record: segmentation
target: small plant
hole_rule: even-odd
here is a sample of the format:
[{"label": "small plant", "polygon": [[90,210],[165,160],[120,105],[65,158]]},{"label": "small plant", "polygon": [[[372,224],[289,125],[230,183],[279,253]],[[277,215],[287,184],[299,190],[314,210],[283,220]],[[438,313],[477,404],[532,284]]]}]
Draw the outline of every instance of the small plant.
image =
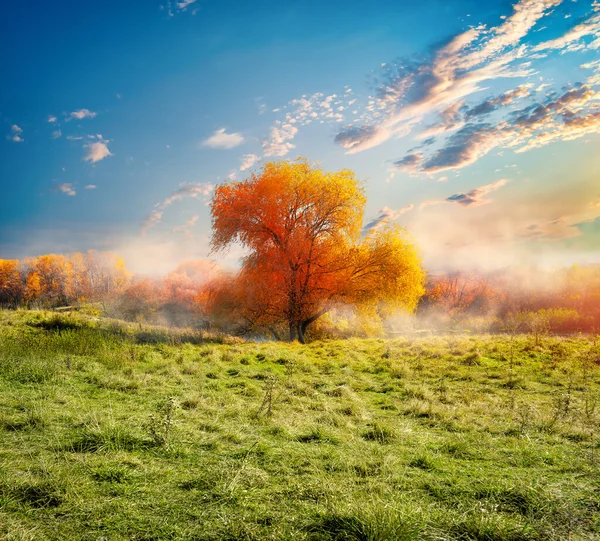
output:
[{"label": "small plant", "polygon": [[262,403],[254,416],[259,417],[262,415],[271,416],[273,406],[278,396],[274,396],[274,391],[276,387],[277,383],[277,378],[272,376],[265,379],[265,394]]},{"label": "small plant", "polygon": [[180,408],[180,404],[175,397],[169,396],[157,405],[156,412],[150,415],[147,425],[147,430],[155,445],[159,446],[163,446],[168,449],[171,442],[172,431],[175,424],[175,415]]}]

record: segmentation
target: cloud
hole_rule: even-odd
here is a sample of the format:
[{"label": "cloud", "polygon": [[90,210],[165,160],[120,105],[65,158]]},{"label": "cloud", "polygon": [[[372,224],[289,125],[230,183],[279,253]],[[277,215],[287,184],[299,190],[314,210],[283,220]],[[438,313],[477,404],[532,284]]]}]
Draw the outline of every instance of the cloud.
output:
[{"label": "cloud", "polygon": [[408,154],[403,158],[394,162],[394,165],[397,169],[408,172],[412,174],[418,172],[422,165],[424,157],[423,153],[417,152]]},{"label": "cloud", "polygon": [[162,219],[164,212],[156,209],[153,209],[147,216],[142,223],[141,228],[141,234],[144,235],[148,232],[147,231],[159,223]]},{"label": "cloud", "polygon": [[47,121],[49,123],[56,123],[57,121],[57,117],[53,115],[49,115]]},{"label": "cloud", "polygon": [[464,116],[469,119],[473,117],[486,115],[491,113],[498,109],[498,107],[508,105],[519,99],[530,95],[530,85],[520,85],[514,89],[509,90],[495,98],[489,99],[468,110]]},{"label": "cloud", "polygon": [[[421,62],[401,61],[393,70],[387,67],[386,82],[378,88],[379,103],[386,104],[387,112],[381,119],[365,124],[359,134],[347,128],[341,131],[336,140],[352,154],[378,145],[403,130],[407,124],[414,124],[427,115],[436,112],[458,107],[456,103],[483,89],[482,83],[494,79],[523,77],[533,73],[526,65],[514,66],[515,61],[524,59],[528,50],[519,43],[540,19],[546,15],[551,8],[559,4],[561,0],[522,0],[515,5],[513,14],[497,27],[488,30],[481,26],[473,28],[459,34],[435,51],[429,60]],[[437,134],[441,130],[455,129],[461,125],[456,113],[451,121],[447,120],[436,126],[428,128]]]},{"label": "cloud", "polygon": [[70,183],[64,183],[57,186],[56,190],[61,192],[69,196],[75,196],[76,192],[72,184]]},{"label": "cloud", "polygon": [[577,228],[577,224],[573,224],[571,220],[565,216],[560,216],[548,221],[536,222],[524,227],[518,232],[518,236],[526,239],[538,241],[553,241],[571,238],[581,235],[581,231]]},{"label": "cloud", "polygon": [[206,203],[209,197],[212,193],[214,189],[214,185],[206,183],[192,183],[190,184],[182,184],[178,189],[174,191],[162,201],[156,204],[154,209],[150,212],[141,225],[141,234],[145,235],[147,231],[161,222],[165,209],[174,203],[188,197],[198,199]]},{"label": "cloud", "polygon": [[[559,95],[551,95],[541,102],[536,102],[511,113],[496,124],[476,122],[470,122],[446,139],[443,144],[428,157],[421,153],[409,152],[405,157],[393,163],[396,168],[414,174],[420,173],[430,174],[453,169],[458,169],[471,165],[497,147],[514,149],[518,154],[558,141],[567,141],[577,139],[589,134],[600,132],[600,113],[597,109],[600,101],[600,91],[587,84],[578,84]],[[506,105],[518,99],[529,95],[529,86],[521,85],[513,90],[508,91],[497,97],[481,103],[467,112],[467,118],[476,118],[492,111],[500,105]]]},{"label": "cloud", "polygon": [[350,103],[356,101],[350,99],[352,90],[347,88],[343,95],[333,94],[328,95],[318,92],[311,95],[304,95],[300,98],[290,100],[285,106],[274,108],[271,112],[284,113],[284,118],[274,122],[269,131],[269,135],[263,143],[264,156],[283,156],[296,146],[292,142],[300,128],[315,123],[323,124],[328,123],[339,123],[344,121],[345,117],[343,112],[349,107]]},{"label": "cloud", "polygon": [[451,136],[444,147],[435,152],[431,157],[423,162],[420,171],[426,173],[435,173],[452,169],[462,168],[473,163],[505,140],[506,136],[502,131],[489,124],[478,124],[476,125],[467,125]]},{"label": "cloud", "polygon": [[202,141],[202,145],[208,147],[215,149],[231,149],[241,145],[244,141],[244,137],[239,133],[227,133],[225,128],[216,130],[210,137]]},{"label": "cloud", "polygon": [[17,125],[15,124],[11,126],[11,134],[7,136],[7,140],[8,139],[14,142],[23,142],[24,140],[22,136],[23,130]]},{"label": "cloud", "polygon": [[183,234],[184,238],[188,239],[192,238],[191,228],[195,225],[199,218],[199,215],[194,215],[182,225],[173,227],[172,232],[179,232]]},{"label": "cloud", "polygon": [[[187,11],[189,7],[195,5],[198,0],[181,0],[179,1],[167,0],[165,5],[159,7],[166,10],[169,17],[173,17],[177,12],[183,12]],[[192,14],[195,15],[198,8],[192,9]]]},{"label": "cloud", "polygon": [[80,120],[86,118],[93,118],[97,116],[97,113],[89,110],[90,109],[81,109],[74,111],[69,114],[70,119],[76,119]]},{"label": "cloud", "polygon": [[364,226],[362,231],[364,235],[378,230],[386,223],[397,219],[414,208],[414,204],[410,204],[400,209],[394,210],[386,206],[379,210],[379,216]]},{"label": "cloud", "polygon": [[97,186],[92,184],[89,184],[85,186],[84,189],[88,190],[92,190],[97,188]]},{"label": "cloud", "polygon": [[280,121],[277,121],[270,131],[269,139],[263,142],[262,147],[265,156],[278,156],[280,157],[285,155],[296,146],[291,142],[298,131],[296,127],[288,123],[285,124]]},{"label": "cloud", "polygon": [[563,50],[563,52],[578,50],[586,46],[581,41],[584,37],[591,36],[596,39],[587,45],[589,49],[596,49],[600,47],[600,13],[596,13],[581,23],[573,27],[563,35],[558,38],[541,43],[534,48],[533,51],[556,50]]},{"label": "cloud", "polygon": [[349,150],[350,152],[356,149],[363,149],[369,146],[376,146],[381,143],[387,141],[393,133],[384,128],[373,125],[364,125],[362,126],[354,126],[346,128],[339,132],[335,137],[334,141],[341,146]]},{"label": "cloud", "polygon": [[461,113],[461,109],[463,105],[463,102],[459,101],[440,112],[441,121],[426,128],[418,135],[418,139],[426,139],[434,136],[461,128],[464,124]]},{"label": "cloud", "polygon": [[102,139],[99,135],[99,140],[85,145],[83,146],[88,150],[83,159],[83,160],[89,163],[95,163],[102,160],[107,157],[112,155],[107,146],[110,141]]},{"label": "cloud", "polygon": [[450,196],[445,200],[448,202],[454,202],[466,207],[474,205],[480,205],[489,203],[492,201],[484,197],[494,191],[495,191],[504,186],[509,182],[507,179],[502,179],[493,183],[485,185],[479,188],[474,189],[464,193],[457,193]]},{"label": "cloud", "polygon": [[61,137],[62,135],[62,133],[60,129],[53,131],[51,134],[52,139],[57,139]]},{"label": "cloud", "polygon": [[240,171],[245,171],[249,169],[254,166],[254,165],[260,161],[260,157],[255,154],[245,154],[242,158],[242,163],[240,167]]}]

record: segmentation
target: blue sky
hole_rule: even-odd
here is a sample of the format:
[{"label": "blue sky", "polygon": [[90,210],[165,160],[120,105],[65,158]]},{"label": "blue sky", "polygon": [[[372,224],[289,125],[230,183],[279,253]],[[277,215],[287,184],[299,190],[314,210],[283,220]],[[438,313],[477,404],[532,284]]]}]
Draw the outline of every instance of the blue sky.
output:
[{"label": "blue sky", "polygon": [[[121,253],[134,270],[163,273],[183,259],[207,258],[210,230],[208,202],[215,185],[230,178],[242,179],[265,160],[305,157],[328,169],[351,168],[365,183],[368,203],[364,219],[367,230],[395,220],[413,233],[428,267],[494,267],[515,264],[567,264],[600,260],[600,4],[591,0],[569,0],[373,2],[162,2],[15,2],[6,6],[0,25],[2,84],[0,88],[0,176],[3,192],[0,220],[0,258],[19,258],[42,253],[105,249]],[[239,254],[234,251],[225,263],[232,263]]]}]

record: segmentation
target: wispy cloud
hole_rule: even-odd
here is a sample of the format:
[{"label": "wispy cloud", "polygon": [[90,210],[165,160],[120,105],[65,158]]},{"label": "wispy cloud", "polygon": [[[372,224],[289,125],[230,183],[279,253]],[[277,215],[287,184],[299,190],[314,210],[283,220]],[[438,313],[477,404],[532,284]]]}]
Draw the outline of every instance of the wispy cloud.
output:
[{"label": "wispy cloud", "polygon": [[197,11],[196,5],[197,0],[178,0],[180,1],[167,0],[166,4],[160,7],[161,9],[166,10],[169,17],[173,17],[176,13],[181,12],[186,12],[192,5],[192,14],[195,15]]},{"label": "wispy cloud", "polygon": [[174,203],[188,197],[197,199],[207,203],[214,189],[214,185],[206,183],[193,183],[189,184],[182,184],[178,189],[174,191],[162,201],[156,204],[154,208],[146,217],[141,226],[141,234],[144,235],[153,227],[160,223],[162,220],[165,209]]},{"label": "wispy cloud", "polygon": [[47,121],[49,123],[56,123],[57,121],[57,117],[53,115],[49,115]]},{"label": "wispy cloud", "polygon": [[61,192],[69,196],[75,196],[76,192],[72,184],[70,183],[64,183],[57,186],[56,190]]},{"label": "wispy cloud", "polygon": [[225,127],[217,130],[208,138],[202,141],[202,145],[214,149],[232,149],[244,143],[244,137],[239,133],[227,133]]},{"label": "wispy cloud", "polygon": [[463,31],[429,53],[425,60],[403,59],[391,64],[382,64],[382,71],[375,80],[385,79],[378,86],[374,97],[370,96],[359,123],[355,120],[338,131],[334,141],[351,153],[363,151],[415,131],[415,139],[421,142],[394,163],[396,168],[414,174],[430,174],[450,169],[458,169],[472,164],[496,147],[509,148],[522,152],[560,140],[569,140],[600,131],[597,102],[600,88],[600,63],[592,61],[582,65],[582,69],[591,69],[595,72],[581,83],[577,83],[557,98],[557,92],[540,93],[549,83],[522,82],[495,96],[476,102],[474,98],[496,79],[509,81],[536,75],[535,62],[547,55],[546,50],[563,52],[600,48],[600,8],[597,2],[593,5],[593,12],[558,38],[533,45],[535,27],[546,17],[551,16],[562,0],[519,0],[513,7],[513,12],[495,27],[475,26]]},{"label": "wispy cloud", "polygon": [[454,202],[466,207],[470,206],[486,204],[491,202],[491,200],[485,198],[488,194],[506,185],[509,181],[506,179],[502,179],[493,183],[485,185],[467,192],[454,194],[445,199],[448,202]]},{"label": "wispy cloud", "polygon": [[92,184],[89,184],[85,186],[84,189],[89,190],[93,190],[97,188],[97,186]]},{"label": "wispy cloud", "polygon": [[[557,38],[544,42],[536,46],[533,51],[543,51],[551,49],[569,52],[580,50],[586,47],[590,49],[596,49],[600,48],[600,13],[595,13],[583,22],[574,26],[561,36]],[[587,37],[591,37],[592,41],[586,44],[582,39]]]},{"label": "wispy cloud", "polygon": [[482,83],[495,79],[523,77],[532,73],[530,69],[519,67],[515,62],[524,59],[526,49],[519,43],[540,19],[553,7],[559,4],[561,0],[522,0],[515,5],[513,14],[500,25],[489,30],[482,26],[471,28],[455,37],[434,52],[430,60],[416,63],[409,61],[392,66],[386,66],[388,81],[378,89],[378,97],[380,104],[384,105],[382,118],[366,125],[359,131],[352,127],[341,131],[335,140],[351,153],[374,147],[406,130],[407,125],[414,124],[427,115],[447,108],[483,89]]},{"label": "wispy cloud", "polygon": [[11,126],[11,133],[6,138],[14,142],[23,142],[24,140],[22,136],[23,130],[17,125],[15,124]]},{"label": "wispy cloud", "polygon": [[245,154],[242,158],[242,163],[240,167],[240,171],[245,171],[249,169],[254,166],[254,165],[260,161],[260,157],[258,155],[254,154]]},{"label": "wispy cloud", "polygon": [[364,235],[376,231],[382,227],[388,222],[396,220],[414,208],[414,204],[410,204],[400,209],[394,210],[386,206],[379,210],[379,216],[364,226],[362,231]]},{"label": "wispy cloud", "polygon": [[184,238],[188,239],[192,239],[192,234],[191,230],[198,220],[200,216],[194,215],[182,225],[173,227],[172,232],[178,232],[183,234]]},{"label": "wispy cloud", "polygon": [[61,137],[62,135],[62,133],[60,129],[53,131],[51,134],[52,139],[57,139]]}]

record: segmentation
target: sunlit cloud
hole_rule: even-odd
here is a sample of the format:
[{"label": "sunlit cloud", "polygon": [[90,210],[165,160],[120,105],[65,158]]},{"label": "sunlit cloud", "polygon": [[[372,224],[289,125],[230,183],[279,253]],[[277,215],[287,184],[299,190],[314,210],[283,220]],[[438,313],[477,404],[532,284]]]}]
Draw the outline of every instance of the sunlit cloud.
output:
[{"label": "sunlit cloud", "polygon": [[394,210],[386,206],[379,211],[379,216],[364,226],[362,231],[364,235],[378,230],[388,222],[396,220],[414,208],[414,204],[410,204],[400,209]]},{"label": "sunlit cloud", "polygon": [[112,155],[108,148],[109,141],[104,139],[100,136],[98,136],[99,140],[85,145],[84,146],[87,150],[83,160],[89,163],[96,163]]},{"label": "sunlit cloud", "polygon": [[[562,52],[579,50],[585,47],[592,49],[596,49],[600,48],[600,13],[596,13],[581,23],[576,25],[560,37],[542,43],[533,48],[534,51],[542,51],[550,49],[556,49],[564,51]],[[594,40],[587,44],[582,42],[583,38],[590,36]]]},{"label": "sunlit cloud", "polygon": [[69,119],[76,119],[81,120],[87,118],[93,118],[97,116],[97,113],[89,110],[90,109],[81,109],[74,111],[69,114]]},{"label": "sunlit cloud", "polygon": [[242,158],[242,163],[240,167],[240,171],[245,171],[249,169],[254,166],[254,165],[260,161],[260,157],[258,155],[254,154],[245,154]]},{"label": "sunlit cloud", "polygon": [[47,121],[49,123],[56,123],[57,121],[57,117],[53,115],[49,115]]},{"label": "sunlit cloud", "polygon": [[204,146],[215,149],[232,149],[244,143],[244,137],[239,133],[227,133],[225,127],[217,130],[208,138],[202,141],[202,146]]},{"label": "sunlit cloud", "polygon": [[[379,102],[386,104],[388,110],[382,120],[365,125],[358,131],[353,127],[346,128],[338,134],[335,140],[352,154],[378,145],[405,129],[406,124],[414,123],[433,112],[447,110],[474,93],[481,91],[483,82],[501,78],[518,78],[532,74],[530,68],[514,65],[515,61],[525,59],[526,49],[519,43],[540,19],[546,15],[551,8],[559,4],[561,0],[522,0],[514,6],[514,13],[499,26],[488,30],[483,27],[472,28],[456,36],[434,53],[429,61],[418,63],[408,61],[392,68],[386,66],[388,81],[378,89]],[[454,114],[454,119],[428,129],[437,134],[440,129],[460,127],[458,116]]]},{"label": "sunlit cloud", "polygon": [[296,127],[291,124],[277,121],[270,131],[269,139],[263,142],[262,144],[264,155],[268,157],[273,156],[281,157],[286,155],[289,151],[296,147],[291,142],[298,131]]},{"label": "sunlit cloud", "polygon": [[75,196],[76,192],[72,184],[70,183],[64,183],[57,186],[56,190],[61,192],[69,196]]},{"label": "sunlit cloud", "polygon": [[488,194],[506,185],[509,181],[506,179],[502,179],[497,181],[469,191],[464,193],[457,193],[450,196],[445,200],[448,202],[454,202],[466,207],[469,206],[486,204],[491,202],[491,200],[485,198]]}]

